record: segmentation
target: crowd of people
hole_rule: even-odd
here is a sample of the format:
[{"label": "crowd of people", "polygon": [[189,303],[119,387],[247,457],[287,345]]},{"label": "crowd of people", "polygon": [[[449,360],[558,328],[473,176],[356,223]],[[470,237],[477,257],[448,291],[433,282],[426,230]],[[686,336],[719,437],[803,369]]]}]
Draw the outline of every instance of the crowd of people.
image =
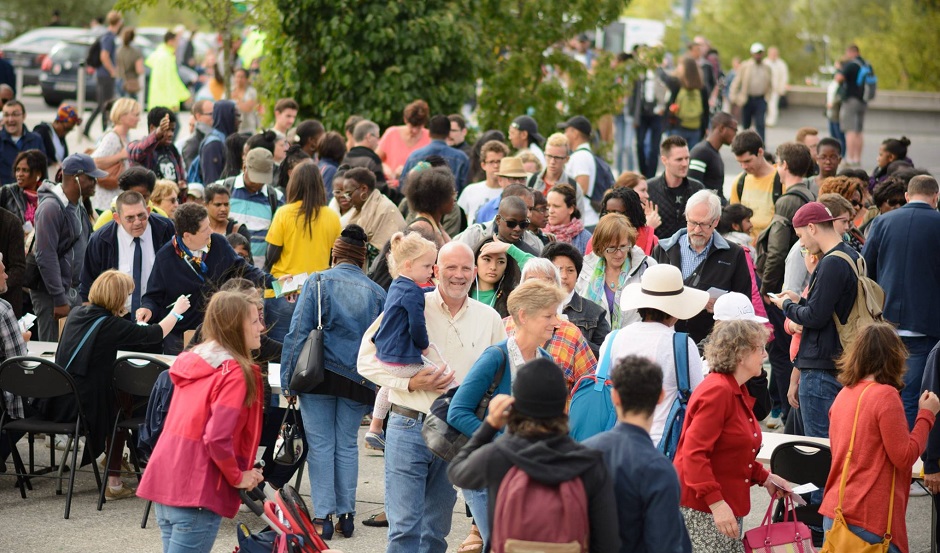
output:
[{"label": "crowd of people", "polygon": [[[557,123],[559,131],[546,137],[526,114],[469,142],[464,116],[435,114],[423,99],[404,106],[401,124],[383,130],[372,120],[352,114],[343,129],[328,130],[316,119],[301,119],[294,99],[276,101],[273,128],[261,131],[249,70],[237,71],[231,97],[198,98],[188,133],[177,128],[182,93],[149,96],[145,137],[132,139],[144,110],[136,100],[122,96],[101,114],[110,123],[90,153],[68,153],[64,136],[82,121],[71,105],[60,106],[53,123],[27,131],[22,101],[4,102],[0,172],[0,361],[25,354],[27,340],[59,341],[55,360],[76,379],[88,425],[89,461],[109,447],[121,451],[128,436],[106,432],[119,408],[110,385],[117,350],[130,348],[178,356],[168,372],[175,392],[139,488],[124,482],[121,455],[111,457],[104,495],[109,501],[137,496],[153,500],[165,549],[211,550],[221,518],[236,515],[239,489],[285,485],[302,462],[253,468],[259,443],[270,461],[286,403],[299,408],[316,530],[325,538],[354,536],[360,424],[370,421],[364,447],[384,451],[385,511],[360,522],[388,528],[388,552],[445,552],[459,489],[473,523],[459,552],[503,551],[506,540],[578,542],[571,551],[743,551],[741,538],[753,484],[779,498],[787,485],[757,462],[763,425],[830,441],[833,461],[828,484],[812,499],[826,519],[818,533],[842,526],[872,544],[891,534],[891,550],[908,553],[905,519],[871,507],[891,502],[900,516],[921,485],[911,481],[910,467],[926,448],[924,486],[940,494],[940,431],[931,431],[940,405],[939,296],[928,283],[940,281],[940,186],[907,156],[908,138],[885,140],[871,175],[857,167],[865,98],[852,95],[859,51],[852,46],[841,74],[848,146],[809,127],[771,152],[764,139],[764,120],[773,125],[786,82],[776,50],[753,44],[750,59],[725,81],[705,41],[696,39],[671,75],[662,68],[640,76],[626,104],[635,107],[638,171],[611,171],[591,150],[596,126],[579,114]],[[579,444],[569,436],[568,397],[602,365],[608,366],[616,426]],[[421,431],[436,399],[451,396],[445,422],[468,442],[452,460],[432,454]],[[322,331],[323,380],[307,390],[290,387],[314,328]],[[564,525],[521,507],[520,493],[547,488],[568,499]],[[77,405],[54,400],[39,404],[6,395],[4,408],[14,416],[74,417]],[[113,40],[102,46],[98,100],[114,86]],[[681,396],[688,406],[675,449],[663,455],[674,404]],[[267,363],[280,360],[280,399],[267,387]],[[726,171],[718,150],[728,145],[743,172]],[[3,462],[22,436],[10,434],[0,442]],[[24,312],[37,315],[34,332],[17,325]],[[108,18],[109,34],[122,29],[118,14]],[[723,98],[738,110],[720,112]],[[168,34],[165,56],[176,55]]]}]

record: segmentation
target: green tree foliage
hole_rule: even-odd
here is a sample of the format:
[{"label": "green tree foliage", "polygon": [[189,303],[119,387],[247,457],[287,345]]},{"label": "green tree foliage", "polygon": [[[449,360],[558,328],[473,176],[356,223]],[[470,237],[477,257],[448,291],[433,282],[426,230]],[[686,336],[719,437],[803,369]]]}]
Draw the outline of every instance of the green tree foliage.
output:
[{"label": "green tree foliage", "polygon": [[729,67],[731,56],[749,57],[748,48],[754,40],[779,47],[790,68],[791,83],[799,84],[818,73],[826,60],[835,61],[842,58],[847,45],[854,43],[860,47],[863,57],[873,65],[878,76],[880,89],[940,91],[940,60],[934,53],[940,46],[940,36],[935,32],[940,24],[940,4],[935,0],[798,0],[779,2],[772,0],[699,0],[691,28],[694,33],[705,35],[721,53],[724,65]]},{"label": "green tree foliage", "polygon": [[570,39],[582,32],[594,30],[617,18],[627,6],[627,0],[570,0],[566,2],[547,2],[540,0],[519,0],[512,2],[483,0],[476,4],[475,16],[484,32],[487,56],[482,76],[483,84],[479,100],[480,128],[506,129],[513,118],[522,114],[529,114],[536,119],[546,135],[560,122],[572,115],[580,114],[595,122],[603,115],[617,112],[624,95],[628,66],[622,64],[614,66],[607,54],[596,59],[592,71],[588,71],[583,64],[563,52],[562,47]]},{"label": "green tree foliage", "polygon": [[471,16],[472,6],[469,0],[428,0],[421,2],[400,2],[391,0],[276,0],[276,9],[268,13],[263,26],[268,35],[262,70],[264,95],[269,106],[280,97],[291,97],[299,101],[302,117],[316,116],[329,128],[341,128],[349,114],[359,114],[375,121],[383,127],[402,124],[402,109],[418,97],[427,101],[433,113],[452,113],[470,98],[481,59],[479,35]]},{"label": "green tree foliage", "polygon": [[26,0],[0,0],[0,11],[2,18],[12,25],[12,38],[33,28],[45,26],[51,20],[53,11],[58,10],[60,14],[60,20],[63,25],[77,27],[87,27],[92,17],[99,17],[104,18],[113,4],[113,0],[85,0],[78,2],[71,0],[50,0],[42,2],[30,2]]}]

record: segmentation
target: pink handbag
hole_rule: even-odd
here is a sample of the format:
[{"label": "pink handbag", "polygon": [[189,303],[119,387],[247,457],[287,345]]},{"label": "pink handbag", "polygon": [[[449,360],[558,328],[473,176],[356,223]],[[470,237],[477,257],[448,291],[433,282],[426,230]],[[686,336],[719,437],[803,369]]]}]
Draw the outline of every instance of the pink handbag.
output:
[{"label": "pink handbag", "polygon": [[796,520],[794,512],[792,522],[789,518],[793,508],[792,500],[787,495],[785,502],[784,521],[779,523],[771,523],[774,502],[772,497],[766,514],[760,526],[746,532],[743,541],[744,548],[747,553],[816,553],[812,540],[812,533],[806,525]]}]

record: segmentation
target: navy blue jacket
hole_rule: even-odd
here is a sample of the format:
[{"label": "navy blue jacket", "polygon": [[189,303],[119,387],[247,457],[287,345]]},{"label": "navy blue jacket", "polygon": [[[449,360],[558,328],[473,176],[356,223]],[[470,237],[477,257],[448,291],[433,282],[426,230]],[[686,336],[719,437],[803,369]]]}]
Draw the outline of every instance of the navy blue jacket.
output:
[{"label": "navy blue jacket", "polygon": [[[118,223],[114,219],[92,234],[87,245],[82,270],[79,291],[83,301],[88,301],[88,293],[93,282],[103,272],[110,269],[117,269],[119,265],[117,239]],[[171,240],[175,231],[173,223],[167,218],[151,213],[148,222],[151,228],[155,253],[165,244]]]},{"label": "navy blue jacket", "polygon": [[466,183],[469,170],[469,159],[461,150],[448,146],[444,140],[432,139],[430,144],[412,152],[407,159],[401,174],[402,180],[401,189],[403,193],[407,185],[407,176],[417,163],[426,160],[429,156],[436,155],[444,159],[454,175],[456,182],[456,188],[458,195]]},{"label": "navy blue jacket", "polygon": [[[922,385],[922,389],[928,390],[940,395],[940,342],[932,348],[927,358]],[[922,456],[924,463],[924,470],[925,474],[934,474],[940,471],[940,425],[935,425],[928,436],[928,440],[926,449]]]},{"label": "navy blue jacket", "polygon": [[925,202],[914,202],[875,218],[870,227],[869,234],[862,253],[866,262],[869,276],[878,282],[886,294],[884,312],[885,319],[898,325],[900,329],[924,334],[940,340],[940,232],[940,213]]},{"label": "navy blue jacket", "polygon": [[25,125],[22,127],[23,133],[18,142],[14,143],[11,136],[5,128],[0,129],[0,184],[6,184],[15,183],[13,163],[20,152],[32,149],[36,149],[46,154],[45,146],[41,137],[37,134],[28,130]]},{"label": "navy blue jacket", "polygon": [[242,277],[261,285],[270,286],[271,277],[256,267],[251,265],[236,253],[223,235],[214,232],[211,237],[210,250],[205,256],[207,271],[205,276],[197,275],[196,270],[176,253],[172,241],[166,243],[157,253],[149,280],[147,292],[141,299],[141,305],[152,312],[151,322],[159,321],[168,314],[170,305],[181,295],[190,294],[189,298],[191,306],[174,328],[172,333],[181,337],[186,330],[195,330],[203,321],[205,304],[210,293],[219,287],[228,279],[234,277]]},{"label": "navy blue jacket", "polygon": [[843,349],[833,318],[834,313],[838,315],[841,322],[845,323],[856,299],[858,282],[852,267],[844,260],[828,254],[837,249],[858,260],[859,254],[844,242],[840,242],[837,246],[824,255],[811,277],[808,298],[802,298],[798,304],[786,299],[783,304],[784,316],[803,326],[802,341],[793,365],[800,369],[836,370],[834,359],[841,355]]},{"label": "navy blue jacket", "polygon": [[620,422],[612,429],[592,437],[582,443],[587,447],[601,451],[612,477],[617,506],[621,553],[691,553],[691,542],[680,509],[680,488],[676,471],[669,459],[654,446],[649,433],[637,426]]},{"label": "navy blue jacket", "polygon": [[409,278],[400,276],[393,281],[388,291],[382,322],[373,339],[379,360],[390,364],[422,364],[421,352],[429,346],[429,340],[426,323],[424,316],[425,306],[424,290]]}]

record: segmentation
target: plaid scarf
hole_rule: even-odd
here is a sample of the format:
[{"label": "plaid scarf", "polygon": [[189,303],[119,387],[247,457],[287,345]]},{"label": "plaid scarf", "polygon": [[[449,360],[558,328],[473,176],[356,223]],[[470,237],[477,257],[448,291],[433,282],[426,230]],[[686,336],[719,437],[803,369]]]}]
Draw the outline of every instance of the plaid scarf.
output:
[{"label": "plaid scarf", "polygon": [[201,257],[195,257],[178,236],[174,235],[172,239],[172,243],[176,254],[188,264],[189,264],[201,281],[205,281],[208,270],[205,259],[208,254],[211,243],[207,244],[205,252]]},{"label": "plaid scarf", "polygon": [[572,218],[569,223],[557,225],[548,224],[544,230],[549,233],[554,234],[556,238],[559,242],[571,243],[573,239],[580,235],[584,229],[584,225],[581,219],[577,218]]}]

